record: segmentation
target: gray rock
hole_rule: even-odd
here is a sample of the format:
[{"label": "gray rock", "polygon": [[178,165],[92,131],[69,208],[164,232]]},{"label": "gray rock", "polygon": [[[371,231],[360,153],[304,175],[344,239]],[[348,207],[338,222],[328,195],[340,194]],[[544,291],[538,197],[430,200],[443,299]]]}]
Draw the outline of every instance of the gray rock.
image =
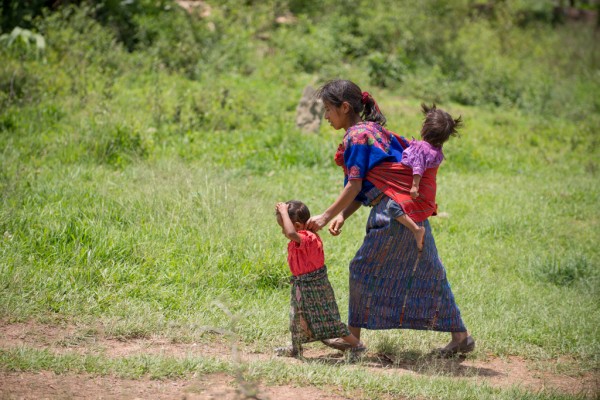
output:
[{"label": "gray rock", "polygon": [[304,132],[318,132],[324,112],[324,107],[322,101],[316,98],[316,90],[311,86],[307,86],[304,90],[301,98],[296,110],[296,126]]}]

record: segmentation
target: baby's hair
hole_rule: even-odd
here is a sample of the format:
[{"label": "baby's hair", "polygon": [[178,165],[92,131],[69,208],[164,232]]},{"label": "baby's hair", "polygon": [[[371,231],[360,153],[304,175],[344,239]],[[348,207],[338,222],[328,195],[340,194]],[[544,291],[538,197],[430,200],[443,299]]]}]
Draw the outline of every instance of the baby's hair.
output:
[{"label": "baby's hair", "polygon": [[440,147],[452,136],[458,137],[459,135],[457,131],[458,128],[462,127],[462,121],[461,116],[455,120],[448,113],[441,109],[438,109],[435,104],[428,106],[423,103],[421,107],[425,117],[421,132],[422,139],[434,146]]},{"label": "baby's hair", "polygon": [[307,222],[310,218],[310,212],[308,208],[305,204],[300,201],[295,200],[291,200],[286,202],[288,205],[288,214],[292,222],[299,222],[303,224]]},{"label": "baby's hair", "polygon": [[348,80],[343,80],[337,79],[328,82],[318,89],[316,96],[324,102],[332,104],[336,107],[340,107],[343,102],[347,102],[352,108],[354,113],[359,115],[363,120],[375,122],[382,126],[386,124],[386,119],[377,106],[375,101],[371,95],[366,95],[363,101],[363,93],[358,85]]}]

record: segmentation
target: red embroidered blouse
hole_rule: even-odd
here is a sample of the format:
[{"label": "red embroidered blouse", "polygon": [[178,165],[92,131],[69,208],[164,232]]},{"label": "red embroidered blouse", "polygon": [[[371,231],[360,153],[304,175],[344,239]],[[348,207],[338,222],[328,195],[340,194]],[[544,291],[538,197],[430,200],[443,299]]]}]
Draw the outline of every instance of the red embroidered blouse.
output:
[{"label": "red embroidered blouse", "polygon": [[288,262],[292,275],[297,276],[302,275],[319,269],[324,266],[324,256],[323,245],[320,237],[315,233],[305,230],[301,230],[297,232],[301,238],[301,242],[290,241],[288,244]]}]

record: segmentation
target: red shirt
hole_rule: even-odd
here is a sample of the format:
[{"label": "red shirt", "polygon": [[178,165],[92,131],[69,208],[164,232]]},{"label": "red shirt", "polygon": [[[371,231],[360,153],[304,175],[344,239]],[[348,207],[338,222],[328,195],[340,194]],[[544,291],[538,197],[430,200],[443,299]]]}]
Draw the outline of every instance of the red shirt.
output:
[{"label": "red shirt", "polygon": [[297,231],[301,238],[301,242],[290,241],[288,245],[288,261],[291,272],[294,276],[302,275],[319,269],[324,266],[324,254],[322,241],[317,234],[306,230]]}]

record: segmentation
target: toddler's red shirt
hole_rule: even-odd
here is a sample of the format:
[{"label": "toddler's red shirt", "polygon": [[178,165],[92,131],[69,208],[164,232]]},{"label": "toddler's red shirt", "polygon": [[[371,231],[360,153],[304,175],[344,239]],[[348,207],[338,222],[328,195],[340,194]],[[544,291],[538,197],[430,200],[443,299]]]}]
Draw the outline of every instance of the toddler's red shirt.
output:
[{"label": "toddler's red shirt", "polygon": [[305,230],[297,231],[301,238],[301,242],[290,241],[288,245],[288,261],[292,275],[297,276],[312,272],[319,269],[324,266],[324,256],[323,245],[320,237],[315,233]]}]

